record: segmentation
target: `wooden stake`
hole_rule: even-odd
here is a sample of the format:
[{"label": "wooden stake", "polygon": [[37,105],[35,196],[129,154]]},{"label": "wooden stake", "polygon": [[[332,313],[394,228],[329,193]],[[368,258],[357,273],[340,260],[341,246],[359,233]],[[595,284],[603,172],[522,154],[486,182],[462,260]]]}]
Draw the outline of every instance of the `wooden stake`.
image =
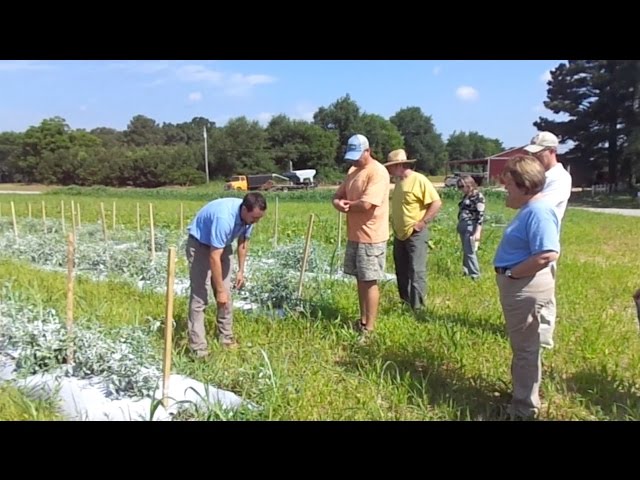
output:
[{"label": "wooden stake", "polygon": [[150,233],[151,239],[150,237],[151,247],[151,259],[154,260],[155,258],[155,239],[154,230],[153,209],[153,204],[149,203],[149,209],[150,229]]},{"label": "wooden stake", "polygon": [[638,289],[633,296],[635,304],[636,304],[637,314],[639,325],[640,323],[640,289]]},{"label": "wooden stake", "polygon": [[101,214],[103,237],[104,241],[107,241],[107,235],[106,218],[104,206],[103,202],[100,203]]},{"label": "wooden stake", "polygon": [[71,207],[72,225],[72,231],[75,238],[77,234],[76,231],[76,224],[75,207],[75,203],[72,199],[71,203]]},{"label": "wooden stake", "polygon": [[28,204],[28,218],[31,219],[32,219],[32,207],[30,201]]},{"label": "wooden stake", "polygon": [[67,364],[73,364],[74,359],[73,336],[73,319],[74,297],[74,252],[75,248],[74,241],[74,237],[73,233],[69,233],[67,243],[67,299],[66,320],[66,324],[68,336]]},{"label": "wooden stake", "polygon": [[47,233],[46,218],[46,211],[45,202],[41,200],[42,218],[43,226],[43,230],[45,234]]},{"label": "wooden stake", "polygon": [[81,228],[81,218],[80,207],[80,203],[78,202],[76,206],[77,216],[77,227],[80,228]]},{"label": "wooden stake", "polygon": [[112,231],[114,231],[115,233],[116,227],[116,203],[114,200],[113,204],[112,217]]},{"label": "wooden stake", "polygon": [[174,294],[175,266],[176,247],[170,247],[168,253],[167,277],[166,296],[165,330],[164,343],[164,349],[162,403],[165,408],[168,408],[168,400],[169,382],[171,371],[172,337],[173,329],[173,316]]},{"label": "wooden stake", "polygon": [[14,201],[10,201],[11,208],[13,225],[15,240],[18,241],[18,233],[16,219],[15,208]]},{"label": "wooden stake", "polygon": [[276,197],[275,216],[274,235],[273,244],[274,248],[277,247],[278,235],[278,222],[279,206],[278,197]]},{"label": "wooden stake", "polygon": [[137,228],[137,233],[139,234],[141,230],[140,225],[140,204],[138,203],[136,203],[136,210]]},{"label": "wooden stake", "polygon": [[305,243],[303,258],[300,275],[298,290],[298,297],[300,297],[302,293],[303,284],[304,276],[308,259],[309,253],[311,236],[314,218],[314,214],[310,214],[308,227],[306,236]]},{"label": "wooden stake", "polygon": [[64,202],[65,201],[61,200],[61,217],[62,233],[65,234],[66,234],[65,218],[64,211]]}]

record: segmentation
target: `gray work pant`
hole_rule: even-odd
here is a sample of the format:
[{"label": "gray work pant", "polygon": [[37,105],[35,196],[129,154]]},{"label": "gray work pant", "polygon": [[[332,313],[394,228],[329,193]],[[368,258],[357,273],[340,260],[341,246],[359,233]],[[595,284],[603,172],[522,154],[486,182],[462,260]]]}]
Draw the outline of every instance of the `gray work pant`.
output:
[{"label": "gray work pant", "polygon": [[[208,288],[210,284],[211,274],[209,257],[210,253],[210,247],[199,242],[189,235],[186,248],[186,255],[190,271],[190,291],[188,325],[189,345],[193,351],[207,351],[207,344],[205,328],[205,309],[208,304]],[[225,309],[217,309],[217,332],[221,340],[227,339],[233,336],[232,328],[233,324],[231,290],[231,271],[233,250],[231,244],[223,250],[221,258],[223,282],[229,301]]]},{"label": "gray work pant", "polygon": [[414,231],[412,235],[404,241],[394,237],[393,252],[398,289],[400,297],[414,310],[424,306],[425,302],[427,283],[427,255],[428,229],[426,228],[419,232]]}]

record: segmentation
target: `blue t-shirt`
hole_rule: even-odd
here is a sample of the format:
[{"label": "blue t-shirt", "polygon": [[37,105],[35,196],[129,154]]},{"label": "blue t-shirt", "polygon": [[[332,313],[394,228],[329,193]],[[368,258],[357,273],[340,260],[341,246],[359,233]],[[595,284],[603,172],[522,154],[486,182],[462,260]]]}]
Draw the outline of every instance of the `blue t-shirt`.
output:
[{"label": "blue t-shirt", "polygon": [[552,205],[542,200],[527,203],[522,207],[506,228],[494,258],[494,267],[512,267],[537,254],[548,251],[560,252],[559,233],[559,221]]},{"label": "blue t-shirt", "polygon": [[189,234],[193,236],[202,243],[217,248],[223,248],[231,244],[239,235],[249,239],[253,225],[244,224],[240,214],[242,199],[236,198],[222,198],[210,202],[199,211],[196,216],[187,229]]}]

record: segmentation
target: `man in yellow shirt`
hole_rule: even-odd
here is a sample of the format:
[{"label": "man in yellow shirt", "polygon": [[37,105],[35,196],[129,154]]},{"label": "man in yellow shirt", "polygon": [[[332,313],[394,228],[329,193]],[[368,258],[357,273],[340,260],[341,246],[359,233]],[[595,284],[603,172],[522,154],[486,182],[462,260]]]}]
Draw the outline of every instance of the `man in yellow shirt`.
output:
[{"label": "man in yellow shirt", "polygon": [[442,205],[439,195],[431,182],[423,175],[409,168],[417,160],[408,160],[405,150],[399,149],[388,154],[388,162],[384,165],[396,180],[391,200],[391,222],[394,235],[393,253],[398,287],[400,297],[414,310],[424,306],[426,292],[428,225],[437,215]]},{"label": "man in yellow shirt", "polygon": [[372,156],[368,140],[364,135],[352,135],[348,142],[344,159],[352,164],[345,179],[336,192],[333,199],[333,207],[346,214],[348,239],[344,263],[344,273],[356,276],[361,318],[355,327],[362,332],[364,338],[374,330],[379,302],[378,280],[384,279],[387,242],[390,236],[388,219],[389,215],[389,195],[390,181],[389,172]]}]

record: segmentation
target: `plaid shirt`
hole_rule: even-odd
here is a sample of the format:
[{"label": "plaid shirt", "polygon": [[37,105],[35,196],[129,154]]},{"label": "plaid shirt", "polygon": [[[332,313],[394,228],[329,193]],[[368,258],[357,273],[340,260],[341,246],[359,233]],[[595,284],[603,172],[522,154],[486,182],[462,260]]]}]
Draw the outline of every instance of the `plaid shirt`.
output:
[{"label": "plaid shirt", "polygon": [[459,203],[459,207],[458,220],[462,220],[477,225],[482,225],[484,219],[485,203],[485,197],[478,191],[464,196]]}]

